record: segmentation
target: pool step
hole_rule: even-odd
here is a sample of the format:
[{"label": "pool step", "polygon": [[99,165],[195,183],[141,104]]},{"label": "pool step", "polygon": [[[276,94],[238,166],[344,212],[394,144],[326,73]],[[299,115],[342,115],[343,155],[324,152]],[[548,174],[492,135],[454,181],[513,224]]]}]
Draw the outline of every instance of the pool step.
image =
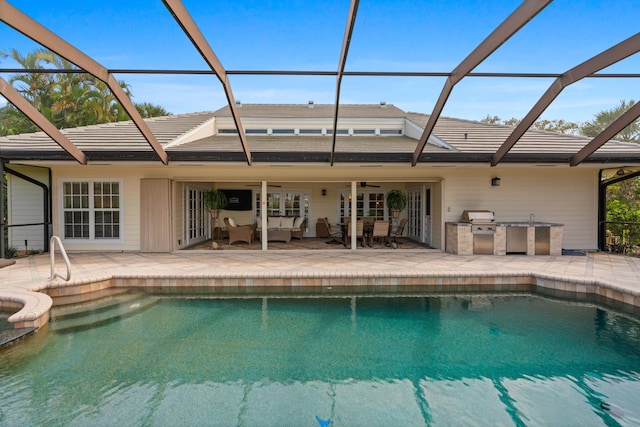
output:
[{"label": "pool step", "polygon": [[50,319],[54,321],[83,316],[89,313],[94,313],[108,310],[115,306],[136,300],[142,296],[138,293],[132,293],[126,290],[108,290],[107,292],[103,291],[94,292],[71,297],[55,298],[53,307],[50,311]]},{"label": "pool step", "polygon": [[100,290],[86,293],[63,296],[57,296],[53,298],[53,306],[52,310],[56,310],[60,308],[70,308],[74,306],[85,306],[91,303],[95,303],[112,297],[131,293],[130,290],[121,288],[108,288]]},{"label": "pool step", "polygon": [[75,304],[55,307],[51,309],[50,316],[49,329],[56,331],[63,331],[85,329],[116,321],[138,313],[150,307],[158,301],[158,298],[143,294],[123,293],[97,299],[83,304]]}]

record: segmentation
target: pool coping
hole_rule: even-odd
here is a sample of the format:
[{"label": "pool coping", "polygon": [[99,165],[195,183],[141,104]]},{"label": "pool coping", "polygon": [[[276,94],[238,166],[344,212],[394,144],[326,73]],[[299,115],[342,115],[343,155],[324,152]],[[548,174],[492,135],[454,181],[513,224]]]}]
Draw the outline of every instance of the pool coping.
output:
[{"label": "pool coping", "polygon": [[3,308],[20,308],[17,312],[8,317],[8,321],[14,324],[14,329],[31,328],[40,328],[48,322],[49,318],[49,310],[52,305],[52,298],[45,293],[32,291],[23,289],[0,289],[0,306]]},{"label": "pool coping", "polygon": [[351,292],[357,295],[380,293],[418,292],[431,293],[528,292],[546,296],[558,294],[560,298],[576,301],[606,301],[640,310],[640,264],[638,260],[601,253],[589,253],[584,257],[499,257],[450,255],[439,251],[413,253],[393,251],[373,255],[346,253],[337,260],[334,255],[316,251],[277,254],[204,254],[92,253],[76,253],[72,255],[75,276],[67,282],[59,278],[48,280],[50,269],[49,257],[35,256],[0,271],[0,306],[18,310],[12,317],[15,326],[40,327],[48,322],[48,311],[52,305],[51,298],[82,295],[84,299],[93,298],[89,293],[102,290],[127,288],[151,291],[155,287],[166,293],[176,290],[180,293],[193,293],[202,288],[217,295],[271,295],[334,294],[345,295]]},{"label": "pool coping", "polygon": [[177,275],[128,274],[108,275],[65,282],[56,281],[37,288],[37,292],[20,290],[0,290],[0,299],[24,303],[22,309],[12,316],[14,325],[22,327],[34,326],[38,328],[47,323],[49,310],[52,304],[52,298],[90,293],[111,288],[155,288],[170,289],[209,288],[218,290],[223,294],[232,292],[246,294],[259,293],[260,289],[274,289],[283,294],[296,293],[306,289],[314,289],[326,293],[339,292],[341,288],[352,287],[354,279],[358,279],[358,288],[374,290],[400,288],[404,290],[414,288],[423,292],[533,292],[542,294],[557,291],[573,296],[573,300],[583,300],[590,296],[596,296],[617,303],[640,308],[640,291],[595,279],[560,276],[528,272],[494,274],[485,272],[434,272],[428,274],[402,273],[386,274],[376,273],[346,273],[283,272],[262,274],[245,274],[241,273]]}]

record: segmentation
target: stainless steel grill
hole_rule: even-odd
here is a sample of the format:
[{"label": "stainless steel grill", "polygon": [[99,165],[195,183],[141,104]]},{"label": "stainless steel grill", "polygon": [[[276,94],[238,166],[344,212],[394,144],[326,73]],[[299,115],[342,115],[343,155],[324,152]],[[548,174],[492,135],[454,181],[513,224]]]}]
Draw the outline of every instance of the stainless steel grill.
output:
[{"label": "stainless steel grill", "polygon": [[494,248],[494,237],[496,230],[495,219],[494,212],[486,210],[464,210],[461,217],[461,222],[471,223],[471,230],[473,237],[473,254],[493,254]]},{"label": "stainless steel grill", "polygon": [[494,212],[486,210],[465,210],[462,214],[460,222],[471,223],[472,227],[472,234],[495,234],[496,229]]}]

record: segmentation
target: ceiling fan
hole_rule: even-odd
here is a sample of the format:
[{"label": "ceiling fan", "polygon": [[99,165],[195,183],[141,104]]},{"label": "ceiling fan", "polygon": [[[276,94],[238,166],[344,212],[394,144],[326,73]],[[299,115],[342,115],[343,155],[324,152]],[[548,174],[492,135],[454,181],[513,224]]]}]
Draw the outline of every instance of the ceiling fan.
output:
[{"label": "ceiling fan", "polygon": [[[261,184],[246,184],[247,187],[261,187]],[[281,185],[269,184],[267,184],[267,187],[281,188]]]},{"label": "ceiling fan", "polygon": [[365,187],[369,187],[380,188],[380,185],[377,185],[369,184],[365,182],[360,182],[360,187],[365,188]]},{"label": "ceiling fan", "polygon": [[[380,188],[381,186],[379,185],[369,184],[366,182],[360,182],[359,185],[359,187],[364,188],[369,187],[376,188]],[[350,185],[345,186],[348,187],[350,187]]]}]

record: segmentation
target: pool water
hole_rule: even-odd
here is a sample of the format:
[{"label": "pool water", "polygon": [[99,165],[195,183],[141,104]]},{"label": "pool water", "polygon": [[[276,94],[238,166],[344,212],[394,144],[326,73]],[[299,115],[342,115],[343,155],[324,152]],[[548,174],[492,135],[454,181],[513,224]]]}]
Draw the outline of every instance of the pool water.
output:
[{"label": "pool water", "polygon": [[531,296],[371,297],[326,298],[161,299],[134,315],[101,326],[42,331],[0,351],[0,425],[77,425],[178,426],[182,425],[259,426],[320,426],[320,420],[330,421],[330,426],[513,425],[638,425],[640,421],[640,322],[620,314],[590,306],[564,303]]}]

